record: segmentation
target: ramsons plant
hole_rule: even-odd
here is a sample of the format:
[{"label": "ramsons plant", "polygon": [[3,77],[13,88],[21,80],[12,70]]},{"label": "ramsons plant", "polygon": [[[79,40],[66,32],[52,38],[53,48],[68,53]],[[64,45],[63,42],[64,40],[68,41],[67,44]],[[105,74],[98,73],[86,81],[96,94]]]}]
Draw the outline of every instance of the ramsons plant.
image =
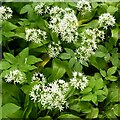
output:
[{"label": "ramsons plant", "polygon": [[2,52],[3,57],[0,63],[1,67],[2,89],[2,107],[1,105],[2,114],[1,118],[15,119],[34,119],[38,120],[47,119],[84,119],[119,119],[120,113],[119,79],[120,73],[120,38],[119,33],[120,21],[119,17],[120,13],[120,2],[98,2],[82,0],[76,2],[28,2],[3,2],[0,8],[0,21],[1,27],[0,31],[2,38]]}]

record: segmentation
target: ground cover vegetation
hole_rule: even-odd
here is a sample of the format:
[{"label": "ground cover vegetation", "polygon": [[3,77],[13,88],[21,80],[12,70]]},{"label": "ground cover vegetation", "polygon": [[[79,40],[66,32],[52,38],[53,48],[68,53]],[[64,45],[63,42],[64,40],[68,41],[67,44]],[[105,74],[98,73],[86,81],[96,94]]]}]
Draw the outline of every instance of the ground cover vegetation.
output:
[{"label": "ground cover vegetation", "polygon": [[2,47],[2,54],[3,58],[0,62],[1,75],[2,81],[2,107],[1,105],[2,114],[1,118],[6,118],[11,120],[15,118],[36,120],[51,119],[49,120],[73,119],[78,119],[80,120],[97,118],[98,119],[119,119],[120,115],[120,98],[119,94],[120,90],[120,38],[120,2],[90,2],[85,0],[81,0],[77,2],[3,2],[0,8],[0,22],[1,26],[0,30],[2,41],[0,42]]}]

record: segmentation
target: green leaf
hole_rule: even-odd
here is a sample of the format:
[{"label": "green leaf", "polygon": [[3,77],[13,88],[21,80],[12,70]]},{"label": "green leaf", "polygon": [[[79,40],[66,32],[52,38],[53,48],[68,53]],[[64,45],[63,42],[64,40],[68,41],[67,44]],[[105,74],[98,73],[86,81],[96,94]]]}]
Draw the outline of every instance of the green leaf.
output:
[{"label": "green leaf", "polygon": [[89,114],[88,112],[87,118],[91,118],[89,119],[93,118],[97,118],[98,117],[99,109],[97,108],[92,108],[92,110]]},{"label": "green leaf", "polygon": [[41,117],[36,120],[43,120],[47,119],[50,120],[54,120],[49,116],[44,116],[46,117]]},{"label": "green leaf", "polygon": [[113,108],[113,112],[114,110],[115,115],[120,117],[120,102],[119,104],[115,104]]},{"label": "green leaf", "polygon": [[118,53],[114,53],[113,55],[112,53],[111,61],[113,65],[117,67],[120,66],[119,58]]},{"label": "green leaf", "polygon": [[59,79],[65,74],[66,70],[66,62],[64,62],[58,59],[54,59],[52,63],[53,68],[52,69],[52,73],[50,77],[49,78],[50,81],[53,80]]},{"label": "green leaf", "polygon": [[101,69],[100,68],[100,73],[104,78],[106,75],[106,71]]},{"label": "green leaf", "polygon": [[96,51],[95,56],[98,57],[104,57],[105,55],[105,53],[100,51]]},{"label": "green leaf", "polygon": [[119,79],[115,76],[109,76],[105,77],[107,79],[105,80],[116,81]]},{"label": "green leaf", "polygon": [[88,87],[84,89],[82,89],[84,90],[79,93],[83,94],[86,94],[92,91],[92,88]]},{"label": "green leaf", "polygon": [[28,4],[26,5],[20,10],[20,14],[23,14],[27,12],[31,9],[31,5]]},{"label": "green leaf", "polygon": [[107,8],[107,12],[113,15],[118,9],[119,8],[112,6],[110,6]]},{"label": "green leaf", "polygon": [[11,67],[10,63],[4,60],[3,60],[1,61],[0,62],[0,69],[5,70]]},{"label": "green leaf", "polygon": [[68,64],[70,68],[72,68],[76,61],[75,58],[72,58],[70,59]]},{"label": "green leaf", "polygon": [[85,95],[81,98],[81,101],[91,101],[94,96],[91,92],[89,94]]},{"label": "green leaf", "polygon": [[5,118],[14,113],[18,110],[20,109],[20,107],[12,103],[9,103],[5,104],[2,108],[2,117]]},{"label": "green leaf", "polygon": [[29,49],[32,49],[37,48],[43,46],[48,43],[48,41],[44,41],[41,43],[37,43],[31,42],[29,46]]},{"label": "green leaf", "polygon": [[58,37],[56,33],[52,31],[53,32],[50,32],[52,39],[56,44],[58,41]]},{"label": "green leaf", "polygon": [[104,87],[104,83],[102,78],[98,79],[96,79],[95,85],[94,89],[95,91]]},{"label": "green leaf", "polygon": [[21,110],[17,110],[16,112],[11,115],[9,115],[9,119],[10,118],[18,119],[23,118],[23,111]]},{"label": "green leaf", "polygon": [[70,54],[66,53],[61,53],[59,57],[59,58],[64,59],[70,59],[71,58]]},{"label": "green leaf", "polygon": [[8,31],[16,29],[18,26],[15,25],[10,22],[7,21],[3,24],[2,28],[3,26],[3,32],[8,32]]},{"label": "green leaf", "polygon": [[115,73],[117,69],[117,67],[112,67],[107,70],[107,75],[109,76]]},{"label": "green leaf", "polygon": [[7,32],[3,32],[3,35],[8,38],[10,37],[14,37],[15,35],[15,33],[10,31],[5,31]]},{"label": "green leaf", "polygon": [[65,120],[66,119],[73,120],[74,119],[81,120],[80,117],[77,116],[72,114],[65,114],[61,115],[57,118],[61,120],[64,119]]},{"label": "green leaf", "polygon": [[100,51],[104,53],[108,53],[108,50],[106,49],[107,48],[102,45],[98,45],[98,51]]},{"label": "green leaf", "polygon": [[18,62],[20,65],[25,63],[27,58],[29,54],[29,48],[28,47],[24,49],[16,56],[16,57],[18,61]]},{"label": "green leaf", "polygon": [[111,57],[109,53],[108,53],[104,56],[104,60],[107,62],[111,61],[110,60],[110,56]]},{"label": "green leaf", "polygon": [[38,58],[32,55],[29,55],[27,59],[27,60],[26,64],[30,64],[28,65],[34,64],[43,60],[40,58]]},{"label": "green leaf", "polygon": [[65,98],[67,99],[71,97],[75,91],[75,88],[71,86],[70,85],[69,89],[66,94]]},{"label": "green leaf", "polygon": [[16,59],[12,54],[8,53],[3,53],[3,55],[6,61],[7,61],[12,64],[15,64],[16,60]]},{"label": "green leaf", "polygon": [[73,57],[75,56],[75,55],[72,49],[66,48],[65,47],[65,51]]},{"label": "green leaf", "polygon": [[77,71],[81,72],[83,67],[82,66],[79,62],[76,62],[74,66],[74,70]]},{"label": "green leaf", "polygon": [[36,69],[37,67],[33,65],[23,64],[17,67],[19,68],[19,69],[24,72],[28,72],[28,71]]},{"label": "green leaf", "polygon": [[119,32],[119,27],[117,27],[111,30],[112,32],[112,36],[114,39],[114,45],[116,46],[118,39],[118,34],[119,36],[118,30]]}]

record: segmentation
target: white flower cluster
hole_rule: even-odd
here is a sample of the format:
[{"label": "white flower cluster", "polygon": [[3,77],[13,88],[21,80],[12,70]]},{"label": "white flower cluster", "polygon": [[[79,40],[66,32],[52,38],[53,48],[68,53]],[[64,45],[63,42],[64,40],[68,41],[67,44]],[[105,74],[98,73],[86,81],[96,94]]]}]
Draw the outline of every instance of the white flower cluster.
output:
[{"label": "white flower cluster", "polygon": [[73,72],[73,78],[70,79],[70,83],[74,88],[79,89],[80,88],[82,90],[86,87],[88,83],[88,79],[87,78],[83,73],[79,72],[75,72],[77,71]]},{"label": "white flower cluster", "polygon": [[24,74],[20,71],[17,69],[16,70],[10,71],[10,73],[5,76],[5,81],[9,83],[12,82],[15,84],[16,83],[22,84],[25,80],[26,79]]},{"label": "white flower cluster", "polygon": [[40,2],[39,4],[34,7],[36,8],[34,8],[36,13],[40,15],[44,15],[42,14],[46,13],[44,14],[49,13],[49,7],[44,4],[46,3]]},{"label": "white flower cluster", "polygon": [[98,22],[101,28],[102,26],[105,30],[106,29],[110,26],[114,26],[115,22],[115,18],[111,15],[109,14],[111,13],[105,13],[100,16],[99,17],[99,21]]},{"label": "white flower cluster", "polygon": [[62,39],[60,40],[65,41],[69,43],[72,42],[76,42],[78,38],[78,34],[77,30],[78,26],[78,22],[77,18],[74,13],[74,10],[73,10],[69,8],[62,9],[62,8],[56,6],[50,9],[50,21],[49,28],[51,29],[58,34],[58,36]]},{"label": "white flower cluster", "polygon": [[[48,85],[38,84],[34,85],[31,91],[30,92],[31,100],[34,100],[32,101],[37,102],[41,104],[43,108],[51,109],[56,108],[60,110],[61,111],[66,107],[68,107],[68,104],[65,98],[65,95],[68,90],[68,83],[63,80],[56,80],[56,81],[46,84]],[[40,80],[42,80],[45,78],[43,77],[44,78]]]},{"label": "white flower cluster", "polygon": [[0,8],[0,20],[4,21],[11,18],[12,16],[13,11],[12,11],[10,7],[2,6]]},{"label": "white flower cluster", "polygon": [[51,58],[54,58],[58,56],[62,50],[62,48],[59,41],[57,42],[59,43],[52,42],[52,43],[48,45],[48,53]]},{"label": "white flower cluster", "polygon": [[41,73],[38,72],[34,73],[32,78],[32,82],[37,81],[42,85],[45,85],[46,81],[46,77]]},{"label": "white flower cluster", "polygon": [[91,6],[89,1],[85,0],[80,0],[80,2],[79,0],[77,4],[77,8],[80,12],[81,10],[81,14],[86,14],[84,13],[88,11],[91,12]]},{"label": "white flower cluster", "polygon": [[76,49],[75,56],[76,54],[76,59],[78,59],[80,63],[83,63],[83,61],[87,61],[90,56],[95,53],[95,51],[97,48],[97,44],[100,40],[101,38],[103,41],[104,37],[104,32],[99,30],[95,28],[96,29],[87,29],[83,32],[81,34],[81,40],[80,47]]},{"label": "white flower cluster", "polygon": [[40,43],[45,40],[47,39],[47,33],[45,31],[38,29],[28,29],[24,32],[26,32],[26,36],[24,37],[26,37],[26,41],[31,41],[35,43]]}]

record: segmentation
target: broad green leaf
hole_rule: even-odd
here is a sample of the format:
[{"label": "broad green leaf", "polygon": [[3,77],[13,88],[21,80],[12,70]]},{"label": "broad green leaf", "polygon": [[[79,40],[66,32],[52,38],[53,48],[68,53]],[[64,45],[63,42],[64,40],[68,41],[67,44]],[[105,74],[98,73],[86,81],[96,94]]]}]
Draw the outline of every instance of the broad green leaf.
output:
[{"label": "broad green leaf", "polygon": [[70,54],[66,53],[61,53],[59,57],[59,58],[64,59],[70,59],[71,58]]},{"label": "broad green leaf", "polygon": [[120,117],[120,102],[119,104],[115,104],[113,108],[113,112],[114,110],[115,115]]},{"label": "broad green leaf", "polygon": [[118,39],[118,33],[119,35],[118,31],[119,33],[119,27],[117,27],[111,30],[112,32],[112,36],[114,39],[114,45],[116,46]]},{"label": "broad green leaf", "polygon": [[52,39],[56,44],[58,41],[58,37],[56,33],[54,32],[50,32]]},{"label": "broad green leaf", "polygon": [[100,73],[104,78],[106,75],[106,71],[101,69],[100,68]]},{"label": "broad green leaf", "polygon": [[16,33],[15,36],[17,36],[17,37],[25,39],[25,33]]},{"label": "broad green leaf", "polygon": [[24,112],[24,118],[29,118],[29,116],[32,111],[33,105],[32,101],[29,101],[29,104],[26,108]]},{"label": "broad green leaf", "polygon": [[104,53],[108,53],[108,50],[106,49],[107,48],[102,45],[98,45],[98,51],[100,51]]},{"label": "broad green leaf", "polygon": [[109,93],[107,99],[109,102],[109,103],[112,102],[118,102],[119,100],[119,89],[115,88],[110,89],[109,87]]},{"label": "broad green leaf", "polygon": [[88,86],[91,88],[94,88],[95,84],[95,78],[93,77],[92,76],[89,80]]},{"label": "broad green leaf", "polygon": [[73,57],[75,56],[74,51],[72,49],[66,48],[65,47],[65,51]]},{"label": "broad green leaf", "polygon": [[10,22],[6,21],[5,24],[4,22],[2,28],[3,26],[3,32],[9,32],[7,31],[13,30],[17,28],[18,27]]},{"label": "broad green leaf", "polygon": [[113,65],[117,67],[120,66],[120,63],[118,53],[114,53],[113,55],[112,53],[111,61]]},{"label": "broad green leaf", "polygon": [[16,56],[16,57],[18,61],[18,62],[20,65],[25,63],[26,61],[27,56],[28,58],[29,52],[29,48],[28,47],[24,49]]},{"label": "broad green leaf", "polygon": [[4,60],[0,61],[0,69],[5,70],[11,67],[11,64],[8,62]]},{"label": "broad green leaf", "polygon": [[92,88],[88,87],[84,89],[82,89],[84,90],[79,93],[83,94],[86,94],[92,91]]},{"label": "broad green leaf", "polygon": [[65,98],[67,99],[71,97],[75,91],[75,88],[71,86],[70,85],[69,89],[66,94]]},{"label": "broad green leaf", "polygon": [[12,103],[9,103],[5,104],[2,108],[2,116],[3,118],[7,117],[12,114],[16,112],[16,111],[20,109],[20,107]]},{"label": "broad green leaf", "polygon": [[20,119],[18,118],[23,118],[23,111],[21,110],[19,110],[17,111],[11,115],[9,115],[9,118]]},{"label": "broad green leaf", "polygon": [[99,90],[95,91],[96,96],[97,95],[101,95],[104,94],[104,91],[102,90]]},{"label": "broad green leaf", "polygon": [[117,67],[112,67],[107,70],[107,75],[109,76],[115,73],[117,69]]},{"label": "broad green leaf", "polygon": [[119,79],[115,76],[111,76],[113,75],[105,77],[107,79],[105,80],[116,81]]},{"label": "broad green leaf", "polygon": [[89,119],[93,118],[97,118],[99,113],[99,109],[97,108],[92,108],[92,110],[89,114],[88,112],[87,118],[91,118]]},{"label": "broad green leaf", "polygon": [[41,117],[36,120],[43,120],[47,119],[50,120],[54,120],[49,116],[44,116],[46,117]]},{"label": "broad green leaf", "polygon": [[95,91],[104,87],[104,83],[102,78],[98,79],[96,79],[95,85],[94,89]]},{"label": "broad green leaf", "polygon": [[64,62],[58,59],[54,59],[52,65],[53,66],[52,69],[52,73],[50,77],[49,76],[49,80],[53,80],[51,81],[58,79],[59,79],[65,74],[66,70],[66,62]]},{"label": "broad green leaf", "polygon": [[113,15],[118,9],[119,8],[112,6],[110,6],[107,8],[107,12]]},{"label": "broad green leaf", "polygon": [[28,4],[26,5],[21,9],[20,14],[23,14],[27,12],[31,9],[31,5]]},{"label": "broad green leaf", "polygon": [[12,54],[8,53],[3,53],[3,55],[6,61],[7,61],[12,64],[15,64],[16,60],[16,59]]},{"label": "broad green leaf", "polygon": [[74,66],[74,70],[77,71],[81,72],[83,67],[82,66],[79,62],[76,62]]},{"label": "broad green leaf", "polygon": [[9,38],[10,37],[14,37],[15,35],[15,33],[10,31],[7,31],[2,33],[5,37]]},{"label": "broad green leaf", "polygon": [[32,87],[36,84],[38,84],[38,82],[32,82],[31,80],[32,83],[28,85],[23,85],[21,88],[21,89],[25,94],[29,94],[29,92],[30,92]]},{"label": "broad green leaf", "polygon": [[48,43],[48,41],[44,41],[41,43],[37,43],[31,42],[29,46],[29,49],[32,49],[37,48],[42,46],[46,46],[44,45]]},{"label": "broad green leaf", "polygon": [[94,95],[90,92],[89,94],[85,95],[81,98],[81,101],[91,101]]},{"label": "broad green leaf", "polygon": [[61,115],[57,118],[61,120],[64,119],[74,120],[73,119],[81,120],[81,118],[75,115],[71,114],[65,114]]},{"label": "broad green leaf", "polygon": [[17,67],[19,68],[19,69],[24,72],[28,72],[28,71],[36,69],[37,67],[33,65],[23,64]]},{"label": "broad green leaf", "polygon": [[111,57],[109,53],[108,53],[104,56],[104,60],[107,62],[111,61],[110,60],[110,56]]},{"label": "broad green leaf", "polygon": [[98,57],[104,57],[105,55],[105,53],[100,51],[96,51],[95,56]]},{"label": "broad green leaf", "polygon": [[76,61],[75,58],[72,58],[70,59],[68,64],[70,68],[72,68]]},{"label": "broad green leaf", "polygon": [[29,55],[27,59],[26,60],[26,64],[30,64],[28,65],[34,64],[43,60],[40,58],[38,58],[32,55]]}]

